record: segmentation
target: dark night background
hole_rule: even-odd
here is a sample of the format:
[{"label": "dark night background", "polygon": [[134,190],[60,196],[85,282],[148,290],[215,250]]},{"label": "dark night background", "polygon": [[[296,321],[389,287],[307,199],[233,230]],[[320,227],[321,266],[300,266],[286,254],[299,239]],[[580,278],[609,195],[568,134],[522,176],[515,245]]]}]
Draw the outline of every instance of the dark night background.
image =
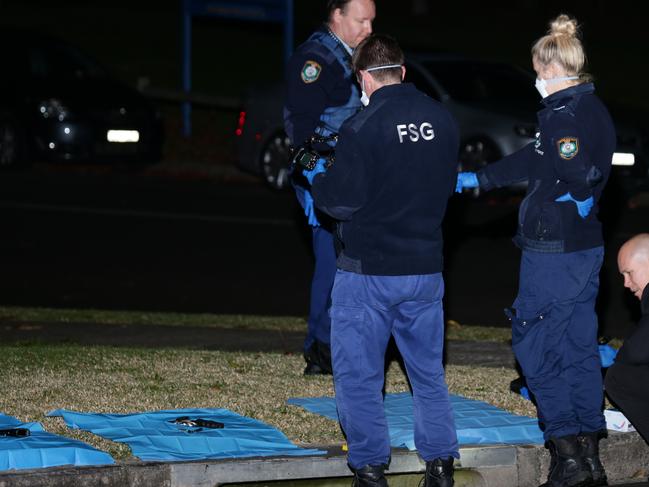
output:
[{"label": "dark night background", "polygon": [[[166,221],[115,219],[115,229],[105,230],[106,218],[89,214],[86,219],[62,212],[54,219],[47,213],[5,210],[11,221],[6,232],[14,231],[19,237],[5,240],[6,253],[3,305],[82,307],[228,313],[306,314],[311,264],[307,241],[299,242],[304,217],[290,221],[294,200],[291,194],[273,195],[265,188],[248,185],[244,202],[241,188],[225,184],[165,182],[100,171],[77,184],[77,175],[51,171],[12,175],[34,193],[27,196],[10,178],[0,179],[5,200],[52,205],[79,205],[148,211],[185,212],[191,216],[174,226],[170,240]],[[583,38],[596,88],[605,101],[649,111],[649,99],[645,94],[649,69],[646,61],[649,39],[639,2],[594,0],[573,1],[533,0],[491,2],[411,0],[378,2],[374,31],[393,34],[405,48],[430,49],[510,62],[530,69],[530,45],[548,30],[548,21],[563,12],[575,16],[581,24]],[[181,2],[126,1],[94,2],[79,0],[0,0],[0,29],[23,28],[53,34],[83,49],[101,62],[113,75],[130,85],[177,92],[181,89]],[[476,213],[464,212],[469,227],[447,241],[450,248],[458,238],[457,254],[448,256],[449,268],[460,260],[464,271],[449,277],[449,310],[463,310],[466,323],[506,325],[501,309],[513,299],[518,264],[512,243],[514,203],[496,208],[472,203]],[[193,89],[196,94],[242,99],[250,87],[280,80],[283,74],[282,26],[211,18],[195,18],[193,36]],[[167,134],[163,163],[181,164],[192,163],[233,168],[236,161],[233,133],[238,112],[195,105],[192,139],[181,138],[179,103],[155,100],[163,113]],[[631,235],[646,230],[646,210],[632,212],[622,205],[615,208],[626,216],[619,226],[614,212],[609,212],[606,228],[616,236],[608,240],[601,295],[616,302],[603,321],[628,325],[635,320],[638,305],[623,288],[614,261],[618,246]],[[295,0],[295,46],[303,41],[324,17],[323,0]],[[258,227],[262,245],[247,237],[252,228],[230,222],[234,214],[254,221],[259,218],[285,218],[290,227]],[[249,253],[265,272],[251,264],[239,266],[227,252]],[[85,236],[49,239],[47,231],[64,236],[67,228],[77,231],[80,224],[88,225]],[[296,252],[283,246],[286,240],[305,244],[296,259]],[[250,284],[259,286],[251,291],[259,307],[248,309]],[[61,274],[69,276],[66,289],[57,294]],[[192,218],[209,212],[210,225]],[[61,256],[81,266],[71,272]],[[286,262],[300,262],[301,270],[286,269]],[[474,306],[471,299],[481,295],[484,306]],[[111,255],[99,257],[94,245]],[[70,189],[69,197],[54,184]],[[482,312],[489,307],[491,316],[486,320]],[[36,226],[42,221],[48,230],[44,232]],[[194,241],[200,239],[202,247],[197,251]],[[23,223],[27,215],[37,223]],[[34,274],[23,270],[28,263]],[[494,297],[483,292],[488,286]]]},{"label": "dark night background", "polygon": [[[491,2],[414,0],[392,1],[378,0],[375,31],[393,34],[404,46],[456,52],[510,61],[529,68],[529,50],[532,42],[546,31],[548,20],[560,13],[574,14],[580,23],[589,60],[589,71],[595,75],[598,90],[608,99],[649,106],[643,92],[649,72],[645,60],[649,40],[644,17],[639,13],[640,3],[631,1],[584,0],[580,1],[528,0]],[[0,0],[0,26],[20,26],[56,34],[82,47],[97,58],[122,80],[134,85],[140,77],[148,78],[152,87],[176,89],[180,87],[181,45],[180,2],[125,1],[91,2],[80,0]],[[243,94],[249,84],[280,79],[282,75],[282,31],[279,25],[201,18],[194,22],[194,90],[201,93],[239,96]],[[323,17],[323,2],[315,0],[295,0],[295,45],[304,40]]]}]

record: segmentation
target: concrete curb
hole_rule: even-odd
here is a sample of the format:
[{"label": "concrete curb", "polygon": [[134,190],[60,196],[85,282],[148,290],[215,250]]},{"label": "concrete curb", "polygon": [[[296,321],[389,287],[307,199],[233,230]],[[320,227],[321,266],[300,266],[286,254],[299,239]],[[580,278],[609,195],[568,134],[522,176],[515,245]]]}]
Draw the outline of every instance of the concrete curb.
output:
[{"label": "concrete curb", "polygon": [[[0,487],[83,487],[100,485],[106,487],[145,486],[168,487],[214,487],[219,485],[319,479],[318,485],[348,485],[351,474],[347,467],[344,452],[338,447],[329,447],[327,456],[291,457],[275,457],[186,462],[123,462],[113,466],[97,467],[67,467],[0,473]],[[549,462],[547,450],[539,445],[520,445],[480,446],[463,447],[456,475],[456,487],[535,487],[544,482]],[[611,433],[609,437],[601,442],[601,455],[611,483],[647,475],[649,468],[649,448],[637,433]],[[426,466],[416,453],[400,449],[394,450],[389,472],[390,483],[393,487],[411,485],[415,476],[419,478]]]}]

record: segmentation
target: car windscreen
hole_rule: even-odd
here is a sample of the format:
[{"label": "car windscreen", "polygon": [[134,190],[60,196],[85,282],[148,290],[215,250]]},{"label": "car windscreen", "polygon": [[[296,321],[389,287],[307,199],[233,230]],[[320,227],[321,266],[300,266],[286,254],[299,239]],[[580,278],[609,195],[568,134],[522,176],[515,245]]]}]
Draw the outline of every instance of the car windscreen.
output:
[{"label": "car windscreen", "polygon": [[47,45],[31,46],[28,50],[28,60],[30,73],[33,77],[53,79],[77,79],[102,78],[106,76],[104,70],[94,61],[80,51],[73,47],[60,44],[51,44]]},{"label": "car windscreen", "polygon": [[483,102],[523,103],[525,107],[537,107],[540,99],[538,94],[534,87],[534,77],[523,70],[506,64],[459,61],[426,61],[422,63],[444,88],[451,98],[459,102],[473,104]]}]

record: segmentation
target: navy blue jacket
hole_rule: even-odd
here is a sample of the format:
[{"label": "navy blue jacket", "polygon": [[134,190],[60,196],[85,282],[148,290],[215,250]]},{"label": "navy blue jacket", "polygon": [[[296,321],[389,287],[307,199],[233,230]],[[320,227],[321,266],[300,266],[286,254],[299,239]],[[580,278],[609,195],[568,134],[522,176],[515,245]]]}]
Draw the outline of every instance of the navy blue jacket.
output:
[{"label": "navy blue jacket", "polygon": [[365,275],[420,275],[441,272],[443,267],[442,250],[443,245],[441,225],[446,209],[448,198],[452,195],[456,178],[459,137],[456,121],[442,105],[419,91],[410,83],[384,86],[372,94],[369,106],[342,124],[334,164],[326,172],[314,176],[312,191],[317,207],[338,220],[337,235],[343,245],[336,265],[341,269]]},{"label": "navy blue jacket", "polygon": [[293,145],[300,145],[317,131],[322,135],[337,133],[342,122],[358,111],[361,106],[360,93],[351,66],[351,57],[337,38],[324,25],[305,42],[299,46],[289,60],[286,69],[286,94],[284,112],[284,123],[286,132]]},{"label": "navy blue jacket", "polygon": [[[546,97],[543,101],[546,107],[537,113],[539,129],[535,142],[478,172],[480,187],[487,190],[527,180],[528,184],[527,193],[520,206],[518,231],[514,241],[521,249],[543,252],[570,252],[588,249],[603,245],[601,225],[597,217],[598,209],[597,204],[609,176],[616,143],[615,129],[608,111],[596,95],[592,83],[586,83],[565,89]],[[586,219],[580,217],[574,202],[555,202],[556,198],[568,192],[580,202],[592,196],[596,202]]]},{"label": "navy blue jacket", "polygon": [[637,326],[625,340],[616,357],[615,362],[631,365],[640,365],[649,366],[649,284],[644,289],[641,298],[641,307],[642,317]]}]

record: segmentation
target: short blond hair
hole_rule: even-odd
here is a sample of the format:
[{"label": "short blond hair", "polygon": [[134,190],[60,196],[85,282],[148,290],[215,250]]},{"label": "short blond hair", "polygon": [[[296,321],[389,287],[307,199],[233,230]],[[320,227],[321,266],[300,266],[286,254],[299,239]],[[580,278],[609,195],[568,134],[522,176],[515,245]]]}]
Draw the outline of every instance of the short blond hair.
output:
[{"label": "short blond hair", "polygon": [[545,36],[538,39],[534,44],[531,51],[533,59],[535,59],[541,64],[546,66],[554,62],[563,67],[568,76],[578,76],[582,82],[590,80],[591,76],[583,72],[584,67],[586,63],[586,57],[582,43],[579,37],[579,28],[576,19],[572,18],[565,14],[561,14],[549,23],[550,28]]}]

